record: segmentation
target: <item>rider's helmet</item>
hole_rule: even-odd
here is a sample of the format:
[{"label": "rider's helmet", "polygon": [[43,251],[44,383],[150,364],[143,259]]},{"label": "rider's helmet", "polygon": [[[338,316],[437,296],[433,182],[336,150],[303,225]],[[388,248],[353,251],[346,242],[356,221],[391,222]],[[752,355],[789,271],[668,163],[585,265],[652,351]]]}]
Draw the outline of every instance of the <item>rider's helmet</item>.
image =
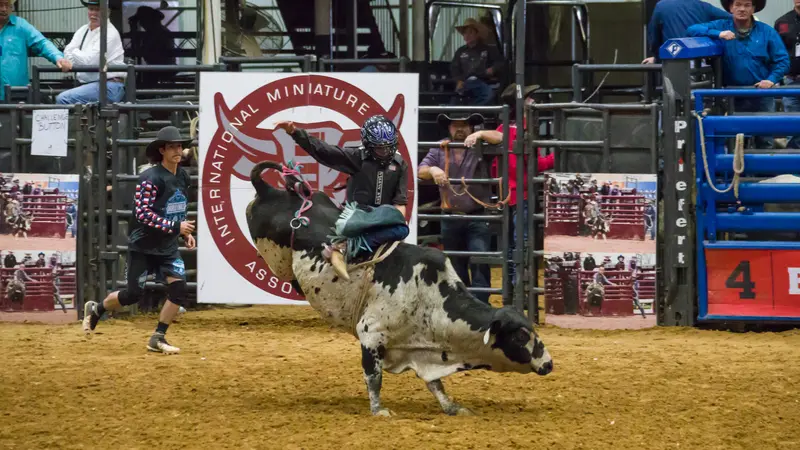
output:
[{"label": "rider's helmet", "polygon": [[375,115],[366,120],[361,128],[361,135],[362,143],[369,155],[381,164],[386,165],[391,162],[396,152],[399,139],[397,128],[392,122],[382,115]]}]

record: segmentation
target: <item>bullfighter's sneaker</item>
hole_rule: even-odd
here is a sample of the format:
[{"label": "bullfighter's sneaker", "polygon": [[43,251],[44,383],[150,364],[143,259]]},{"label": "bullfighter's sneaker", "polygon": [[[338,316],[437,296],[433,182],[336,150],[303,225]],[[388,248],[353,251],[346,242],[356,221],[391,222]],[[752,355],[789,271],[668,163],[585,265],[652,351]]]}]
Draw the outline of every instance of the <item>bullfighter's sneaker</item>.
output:
[{"label": "bullfighter's sneaker", "polygon": [[85,304],[84,311],[84,317],[82,323],[83,330],[86,334],[93,332],[100,318],[97,314],[96,310],[98,303],[93,301],[89,301]]},{"label": "bullfighter's sneaker", "polygon": [[167,354],[177,354],[180,352],[180,348],[171,345],[167,342],[163,333],[155,332],[151,337],[147,346],[147,349],[152,352],[157,352]]}]

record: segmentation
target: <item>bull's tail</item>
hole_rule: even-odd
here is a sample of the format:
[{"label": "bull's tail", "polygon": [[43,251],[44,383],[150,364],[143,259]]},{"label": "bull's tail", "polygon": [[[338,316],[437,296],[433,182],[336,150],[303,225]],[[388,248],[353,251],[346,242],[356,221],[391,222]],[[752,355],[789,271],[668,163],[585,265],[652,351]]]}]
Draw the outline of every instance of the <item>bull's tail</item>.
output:
[{"label": "bull's tail", "polygon": [[282,167],[280,163],[269,161],[261,161],[255,165],[251,171],[250,177],[252,185],[255,187],[258,197],[267,197],[275,188],[263,180],[264,171],[271,169],[281,171]]}]

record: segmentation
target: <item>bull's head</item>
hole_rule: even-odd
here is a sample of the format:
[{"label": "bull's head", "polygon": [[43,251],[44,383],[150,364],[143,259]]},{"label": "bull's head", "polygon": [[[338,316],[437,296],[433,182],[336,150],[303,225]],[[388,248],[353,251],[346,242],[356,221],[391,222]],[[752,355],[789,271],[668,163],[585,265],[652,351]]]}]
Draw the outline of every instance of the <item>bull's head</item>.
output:
[{"label": "bull's head", "polygon": [[491,353],[485,357],[486,364],[490,365],[493,371],[504,372],[510,371],[524,373],[534,372],[540,375],[546,375],[552,371],[553,365],[552,359],[542,340],[524,317],[517,310],[510,307],[504,307],[494,311],[491,321],[488,326],[481,330],[485,332],[483,336],[483,343]]}]

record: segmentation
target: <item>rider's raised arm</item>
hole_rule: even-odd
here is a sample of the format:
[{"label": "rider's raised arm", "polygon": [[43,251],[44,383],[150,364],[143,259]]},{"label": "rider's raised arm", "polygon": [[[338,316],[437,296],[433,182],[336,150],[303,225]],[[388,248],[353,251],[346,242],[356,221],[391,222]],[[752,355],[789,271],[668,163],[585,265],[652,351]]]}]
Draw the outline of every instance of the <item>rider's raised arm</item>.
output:
[{"label": "rider's raised arm", "polygon": [[353,175],[361,170],[362,160],[363,160],[360,149],[354,148],[343,148],[329,144],[311,135],[305,130],[297,128],[291,135],[297,144],[318,162],[323,165],[332,169],[345,173],[349,175]]}]

